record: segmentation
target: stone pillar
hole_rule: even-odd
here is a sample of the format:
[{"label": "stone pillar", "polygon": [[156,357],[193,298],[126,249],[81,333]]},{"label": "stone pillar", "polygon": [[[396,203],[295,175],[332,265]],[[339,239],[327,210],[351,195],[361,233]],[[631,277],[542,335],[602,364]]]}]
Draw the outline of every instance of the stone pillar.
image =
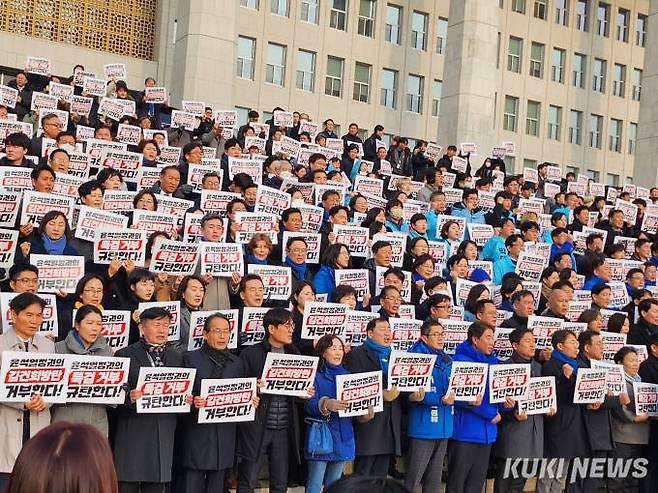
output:
[{"label": "stone pillar", "polygon": [[170,90],[171,104],[179,107],[182,100],[203,101],[215,110],[233,109],[233,84],[235,68],[235,56],[237,37],[236,31],[238,20],[238,2],[222,0],[188,0],[177,2],[176,16],[177,24],[174,48]]},{"label": "stone pillar", "polygon": [[634,183],[644,187],[654,187],[658,182],[658,0],[650,0],[646,41],[644,57],[644,61],[637,141],[637,147],[634,162]]},{"label": "stone pillar", "polygon": [[[489,153],[496,140],[494,124],[497,71],[496,65],[500,10],[498,1],[488,0],[452,0],[450,4],[447,51],[444,65],[443,84],[437,141],[444,149],[451,144],[457,145],[461,142],[475,142],[478,146],[479,155],[484,156]],[[479,159],[470,164],[476,170]]]}]

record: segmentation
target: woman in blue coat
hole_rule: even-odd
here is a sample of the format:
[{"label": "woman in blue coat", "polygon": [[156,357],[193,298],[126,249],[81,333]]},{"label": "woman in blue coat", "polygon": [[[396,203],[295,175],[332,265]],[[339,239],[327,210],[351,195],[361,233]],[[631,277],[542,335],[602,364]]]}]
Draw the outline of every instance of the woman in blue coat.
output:
[{"label": "woman in blue coat", "polygon": [[342,418],[338,417],[338,411],[346,409],[346,403],[336,400],[336,376],[349,373],[342,365],[344,353],[344,346],[342,340],[336,335],[328,334],[319,339],[316,346],[316,353],[320,358],[319,366],[314,380],[315,395],[305,403],[305,409],[307,416],[314,420],[327,420],[333,441],[333,452],[321,455],[317,455],[308,450],[308,443],[305,447],[305,457],[308,462],[308,475],[305,493],[319,493],[342,476],[344,462],[353,460],[355,456],[355,445],[352,418]]},{"label": "woman in blue coat", "polygon": [[335,269],[347,269],[351,267],[351,258],[347,246],[337,243],[328,246],[322,255],[321,262],[322,265],[313,279],[312,284],[316,294],[331,294],[336,287],[335,274]]},{"label": "woman in blue coat", "polygon": [[434,493],[440,491],[444,458],[446,454],[448,441],[453,431],[454,393],[447,394],[452,363],[451,358],[443,352],[444,340],[444,329],[437,320],[429,319],[422,324],[420,339],[409,349],[410,353],[437,355],[432,373],[432,381],[430,390],[419,390],[409,395],[408,422],[409,451],[405,484],[409,491],[414,491],[422,483],[422,493]]}]

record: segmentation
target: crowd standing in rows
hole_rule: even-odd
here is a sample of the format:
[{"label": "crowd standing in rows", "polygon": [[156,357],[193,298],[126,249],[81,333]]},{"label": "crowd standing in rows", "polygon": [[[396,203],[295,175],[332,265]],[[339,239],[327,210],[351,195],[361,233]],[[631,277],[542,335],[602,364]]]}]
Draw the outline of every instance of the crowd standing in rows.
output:
[{"label": "crowd standing in rows", "polygon": [[[249,121],[237,129],[230,113],[201,105],[190,123],[162,99],[147,97],[156,82],[147,78],[143,91],[131,91],[122,80],[109,79],[104,95],[85,93],[76,76],[86,69],[78,65],[69,79],[21,72],[7,85],[17,91],[14,103],[0,105],[2,192],[16,193],[73,197],[77,211],[54,205],[23,222],[22,210],[1,231],[18,231],[1,291],[18,295],[2,302],[13,328],[3,327],[0,350],[126,357],[131,361],[126,402],[116,407],[94,404],[52,405],[36,394],[23,404],[0,403],[0,485],[6,483],[23,444],[52,421],[88,422],[110,439],[120,492],[216,492],[235,481],[239,493],[254,491],[266,459],[270,492],[283,492],[291,483],[306,484],[306,492],[319,492],[341,477],[348,461],[356,475],[399,478],[410,491],[438,492],[444,479],[448,492],[480,492],[489,473],[495,476],[495,492],[522,492],[526,480],[503,477],[507,458],[650,457],[650,473],[645,479],[582,479],[565,487],[570,491],[595,491],[606,482],[609,491],[652,491],[658,484],[658,422],[634,409],[633,382],[658,383],[658,301],[655,297],[658,252],[658,188],[605,186],[585,177],[559,173],[559,164],[546,163],[517,175],[506,169],[504,155],[514,152],[512,144],[491,150],[450,144],[443,155],[436,145],[418,139],[411,150],[405,137],[396,137],[386,146],[381,124],[362,142],[356,122],[339,138],[331,118],[315,125],[306,114],[275,108],[271,119],[260,124],[258,111],[249,111]],[[205,404],[199,389],[204,378],[261,377],[268,353],[318,355],[316,378],[305,399],[264,393],[255,399],[256,419],[244,423],[198,424],[197,413]],[[542,415],[519,412],[518,402],[491,403],[488,388],[471,402],[457,401],[448,387],[453,362],[531,364],[532,376],[555,376],[557,407]],[[196,368],[188,415],[136,413],[138,371],[142,366]],[[95,262],[95,239],[79,235],[79,217],[88,209],[117,212],[128,219],[123,228],[148,232],[143,266],[119,255],[103,263]],[[386,377],[398,318],[419,320],[416,338],[404,350],[436,356],[430,389],[404,393],[387,386]],[[154,252],[170,241],[188,243],[239,244],[240,258],[216,277],[199,265],[194,273],[184,276],[154,268]],[[608,333],[626,334],[626,343],[607,357],[624,366],[626,390],[597,404],[573,404],[576,374],[603,357]],[[38,291],[44,282],[34,257],[84,257],[84,274],[72,290],[55,290],[57,337],[40,334],[47,306]],[[338,417],[346,404],[336,394],[336,376],[382,370],[384,409],[354,418]],[[350,311],[374,314],[362,323],[362,334],[346,333],[341,326],[314,341],[303,337],[305,305],[316,301],[346,305]],[[112,348],[102,333],[105,310],[130,311],[130,324],[126,348]],[[334,450],[319,455],[308,449],[306,434],[312,420],[328,420]],[[578,333],[568,328],[553,331],[546,345],[537,349],[535,316],[585,324]],[[272,299],[277,290],[259,267],[288,267],[287,299]],[[178,340],[168,340],[171,313],[161,306],[139,309],[140,303],[180,301]],[[72,97],[56,98],[55,107],[35,109],[32,103],[60,86],[72,86]],[[189,351],[194,312],[208,311],[198,349]],[[172,217],[172,228],[153,228],[141,211]],[[244,318],[258,312],[263,324],[258,335],[244,333]],[[454,321],[470,322],[461,341],[446,343]],[[562,491],[566,478],[541,479],[537,491]],[[87,114],[74,107],[73,96],[90,99]],[[9,179],[18,168],[29,170],[29,180]],[[162,116],[171,114],[172,126],[162,126]],[[503,359],[493,347],[509,346]],[[138,156],[137,169],[130,169],[130,157]],[[136,127],[138,139],[125,138]]]}]

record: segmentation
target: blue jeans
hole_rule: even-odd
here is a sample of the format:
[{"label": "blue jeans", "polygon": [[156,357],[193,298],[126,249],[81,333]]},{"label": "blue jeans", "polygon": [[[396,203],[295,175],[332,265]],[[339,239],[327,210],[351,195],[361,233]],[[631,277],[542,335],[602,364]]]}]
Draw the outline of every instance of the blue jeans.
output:
[{"label": "blue jeans", "polygon": [[321,493],[323,486],[327,487],[332,483],[341,478],[343,469],[344,461],[324,461],[311,460],[307,461],[308,475],[305,491],[307,493]]}]

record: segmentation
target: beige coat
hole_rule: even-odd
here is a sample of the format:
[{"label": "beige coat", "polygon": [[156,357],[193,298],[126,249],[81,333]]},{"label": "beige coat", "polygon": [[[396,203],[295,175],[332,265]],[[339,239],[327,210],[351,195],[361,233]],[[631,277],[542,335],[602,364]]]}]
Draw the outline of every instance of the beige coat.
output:
[{"label": "beige coat", "polygon": [[[20,403],[0,403],[0,473],[11,473],[16,459],[22,447],[23,419],[23,413],[24,405]],[[11,329],[0,335],[0,355],[5,351],[24,351],[24,345]],[[48,408],[40,413],[30,411],[30,435],[32,436],[50,424],[50,412]],[[41,335],[36,335],[29,344],[29,352],[38,353],[55,353],[54,343]]]}]

